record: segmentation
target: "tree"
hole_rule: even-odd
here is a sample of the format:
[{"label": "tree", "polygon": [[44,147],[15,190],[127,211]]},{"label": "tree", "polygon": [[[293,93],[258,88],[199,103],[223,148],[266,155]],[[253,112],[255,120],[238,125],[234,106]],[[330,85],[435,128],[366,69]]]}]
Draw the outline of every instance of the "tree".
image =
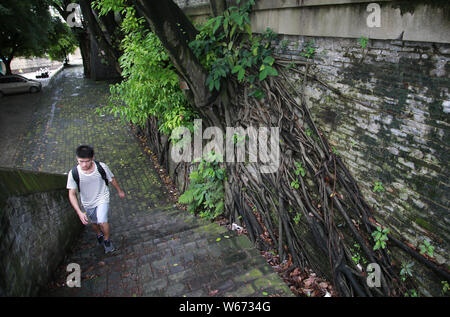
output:
[{"label": "tree", "polygon": [[94,8],[93,4],[94,0],[79,0],[81,11],[86,25],[97,44],[105,53],[109,65],[115,69],[116,72],[120,77],[121,71],[119,60],[121,53],[119,47],[122,36],[118,25],[115,20],[114,13],[111,12],[105,15],[99,15]]},{"label": "tree", "polygon": [[49,44],[49,35],[52,27],[50,14],[47,0],[32,0],[26,1],[4,0],[0,7],[0,57],[5,64],[6,70],[6,74],[11,74],[11,62],[15,56],[22,56],[26,57],[37,56],[43,56]]},{"label": "tree", "polygon": [[71,29],[77,39],[83,61],[84,75],[87,79],[91,77],[91,39],[90,35],[92,35],[98,46],[104,51],[109,65],[114,68],[117,74],[120,75],[121,71],[119,63],[119,58],[122,53],[118,48],[122,37],[113,13],[107,14],[101,17],[92,6],[93,0],[49,0],[51,6],[55,8],[64,20],[68,21],[72,12],[67,10],[70,4],[74,3],[79,4],[82,15],[81,26],[72,27]]},{"label": "tree", "polygon": [[64,23],[57,17],[53,17],[52,22],[52,30],[49,35],[50,46],[47,50],[49,57],[53,60],[64,62],[66,65],[68,62],[68,55],[74,52],[77,47],[78,43],[73,33],[68,26]]}]

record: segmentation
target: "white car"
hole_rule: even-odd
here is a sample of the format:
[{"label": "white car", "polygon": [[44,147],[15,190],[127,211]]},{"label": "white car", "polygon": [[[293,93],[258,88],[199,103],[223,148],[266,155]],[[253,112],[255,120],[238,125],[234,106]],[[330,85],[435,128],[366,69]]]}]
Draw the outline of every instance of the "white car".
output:
[{"label": "white car", "polygon": [[4,76],[0,76],[0,98],[2,95],[18,93],[27,92],[35,93],[41,91],[42,87],[42,83],[38,81],[34,80],[18,75],[8,75]]}]

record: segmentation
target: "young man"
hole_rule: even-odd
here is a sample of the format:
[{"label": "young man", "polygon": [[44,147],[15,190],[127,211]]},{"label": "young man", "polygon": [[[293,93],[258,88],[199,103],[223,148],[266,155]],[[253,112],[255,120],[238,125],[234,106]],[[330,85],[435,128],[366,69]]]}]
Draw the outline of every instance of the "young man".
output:
[{"label": "young man", "polygon": [[[73,207],[77,213],[82,223],[86,225],[91,221],[93,230],[97,233],[97,237],[98,243],[104,245],[105,253],[113,252],[115,249],[110,239],[110,227],[108,221],[109,198],[110,194],[109,189],[104,178],[116,188],[120,198],[124,198],[125,194],[121,189],[113,174],[106,164],[100,162],[98,166],[94,159],[94,149],[86,145],[81,145],[76,150],[76,156],[78,164],[76,170],[71,170],[68,175],[67,188],[69,191],[69,199]],[[79,190],[82,205],[86,211],[84,214],[80,208],[76,194]],[[79,184],[76,181],[77,177],[74,178],[73,172],[78,175]]]}]

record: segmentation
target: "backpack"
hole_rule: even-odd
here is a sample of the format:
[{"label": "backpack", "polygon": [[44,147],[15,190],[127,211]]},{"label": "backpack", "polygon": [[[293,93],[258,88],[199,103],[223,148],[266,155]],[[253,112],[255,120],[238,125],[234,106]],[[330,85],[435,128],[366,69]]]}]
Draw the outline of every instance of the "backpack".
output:
[{"label": "backpack", "polygon": [[[98,161],[94,161],[100,174],[102,178],[105,182],[108,187],[108,181],[105,170],[103,168],[99,162]],[[79,193],[80,191],[80,180],[78,172],[77,166],[76,166],[72,168],[72,176],[76,183],[78,188]]]}]

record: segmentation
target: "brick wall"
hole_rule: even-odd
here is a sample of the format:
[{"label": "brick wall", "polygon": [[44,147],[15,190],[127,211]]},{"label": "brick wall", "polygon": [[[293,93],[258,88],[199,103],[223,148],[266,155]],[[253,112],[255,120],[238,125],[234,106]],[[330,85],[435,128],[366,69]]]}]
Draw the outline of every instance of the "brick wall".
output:
[{"label": "brick wall", "polygon": [[15,170],[0,168],[0,296],[35,296],[39,294],[40,288],[48,282],[56,268],[64,258],[83,228],[67,197],[67,192],[65,188],[66,176]]},{"label": "brick wall", "polygon": [[[418,245],[427,236],[437,248],[436,257],[439,263],[445,263],[449,248],[449,220],[448,180],[449,143],[450,82],[449,75],[450,45],[420,42],[370,40],[366,49],[362,48],[357,39],[330,38],[291,36],[281,36],[278,45],[278,55],[295,60],[307,60],[301,54],[308,44],[316,49],[312,62],[311,72],[329,86],[338,89],[346,98],[339,96],[331,89],[311,79],[305,87],[306,99],[315,119],[357,180],[366,198],[386,225],[410,240],[413,244]],[[375,182],[381,182],[385,192],[373,192]],[[291,78],[300,86],[299,78]]]}]

